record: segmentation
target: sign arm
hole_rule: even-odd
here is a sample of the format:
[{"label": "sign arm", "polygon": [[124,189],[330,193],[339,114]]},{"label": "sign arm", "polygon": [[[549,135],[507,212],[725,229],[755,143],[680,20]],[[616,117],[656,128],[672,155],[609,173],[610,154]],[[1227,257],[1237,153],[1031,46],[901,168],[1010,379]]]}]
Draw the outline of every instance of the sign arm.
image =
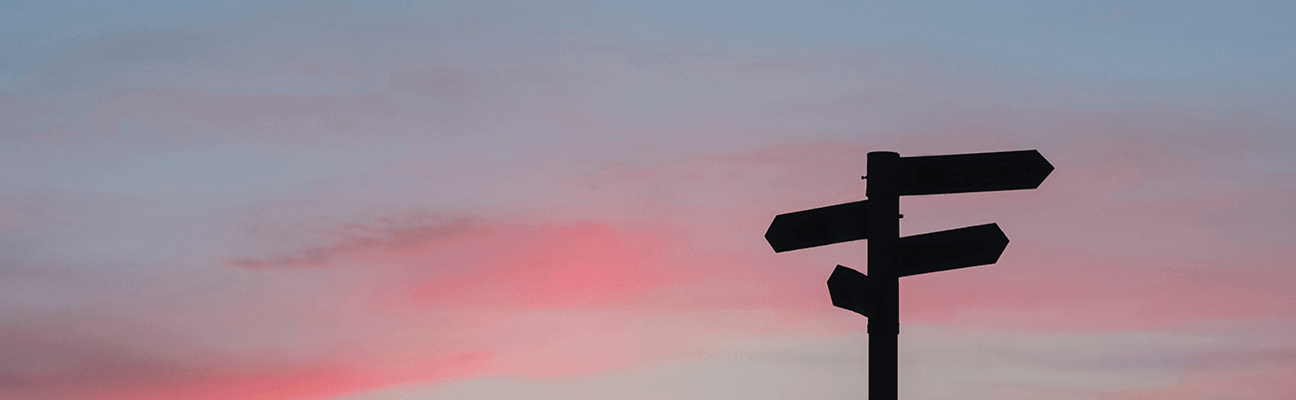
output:
[{"label": "sign arm", "polygon": [[827,282],[833,306],[856,312],[866,317],[871,317],[873,313],[872,285],[868,276],[853,269],[839,265],[837,265]]}]

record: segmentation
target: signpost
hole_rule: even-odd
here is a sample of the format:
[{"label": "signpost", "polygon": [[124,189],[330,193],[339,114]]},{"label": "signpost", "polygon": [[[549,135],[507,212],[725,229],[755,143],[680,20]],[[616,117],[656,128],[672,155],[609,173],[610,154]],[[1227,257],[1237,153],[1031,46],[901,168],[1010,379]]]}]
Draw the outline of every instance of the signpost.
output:
[{"label": "signpost", "polygon": [[1037,150],[912,157],[901,157],[895,152],[868,152],[867,200],[777,215],[764,236],[776,253],[862,239],[870,240],[868,256],[868,275],[838,264],[827,282],[833,305],[869,317],[869,400],[897,399],[897,343],[899,328],[899,277],[996,263],[1009,241],[997,224],[988,224],[899,238],[899,196],[1036,189],[1054,168]]}]

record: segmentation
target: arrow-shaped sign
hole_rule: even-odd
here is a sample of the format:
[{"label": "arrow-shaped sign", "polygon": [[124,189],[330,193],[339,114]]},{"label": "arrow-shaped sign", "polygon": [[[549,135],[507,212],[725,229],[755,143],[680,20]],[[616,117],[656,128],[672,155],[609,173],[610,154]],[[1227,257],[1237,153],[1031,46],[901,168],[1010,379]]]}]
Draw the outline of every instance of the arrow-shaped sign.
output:
[{"label": "arrow-shaped sign", "polygon": [[908,276],[967,267],[995,264],[1007,245],[1009,240],[996,223],[987,224],[899,238],[894,246],[899,268],[899,276]]},{"label": "arrow-shaped sign", "polygon": [[833,306],[856,312],[867,317],[871,315],[873,299],[869,295],[872,290],[868,276],[850,268],[838,265],[833,272],[827,282]]},{"label": "arrow-shaped sign", "polygon": [[898,178],[896,182],[899,196],[1028,189],[1036,189],[1054,168],[1037,150],[912,157],[899,157],[897,166]]},{"label": "arrow-shaped sign", "polygon": [[769,227],[765,235],[766,240],[776,252],[781,252],[849,241],[865,239],[867,230],[867,200],[777,215]]},{"label": "arrow-shaped sign", "polygon": [[[900,267],[899,276],[907,276],[996,263],[1009,241],[997,224],[994,223],[900,238],[895,245]],[[868,276],[850,268],[838,265],[833,272],[827,282],[833,305],[868,317],[872,314],[873,304],[871,281]]]}]

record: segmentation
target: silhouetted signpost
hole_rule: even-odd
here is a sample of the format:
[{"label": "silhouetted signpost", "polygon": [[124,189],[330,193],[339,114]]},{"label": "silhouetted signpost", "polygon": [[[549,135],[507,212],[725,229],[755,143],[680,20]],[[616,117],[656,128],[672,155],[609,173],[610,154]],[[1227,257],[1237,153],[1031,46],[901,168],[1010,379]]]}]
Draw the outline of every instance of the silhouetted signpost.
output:
[{"label": "silhouetted signpost", "polygon": [[996,263],[1009,241],[997,224],[987,224],[899,238],[899,196],[1029,189],[1037,188],[1054,168],[1037,150],[914,157],[901,157],[895,152],[870,152],[867,156],[867,200],[777,215],[764,236],[776,252],[781,252],[863,239],[870,240],[867,260],[869,276],[838,264],[827,282],[833,305],[868,317],[869,351],[869,400],[897,399],[897,343],[899,328],[899,277]]}]

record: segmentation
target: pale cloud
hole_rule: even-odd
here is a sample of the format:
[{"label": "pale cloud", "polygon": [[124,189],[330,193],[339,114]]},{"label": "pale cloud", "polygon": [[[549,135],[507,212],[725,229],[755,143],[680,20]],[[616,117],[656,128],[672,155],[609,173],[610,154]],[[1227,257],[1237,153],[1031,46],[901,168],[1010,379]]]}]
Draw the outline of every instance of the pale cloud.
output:
[{"label": "pale cloud", "polygon": [[[1268,320],[1275,323],[1228,322],[1205,332],[1174,331],[1117,333],[1096,335],[1065,333],[1042,334],[992,330],[962,330],[920,325],[905,326],[900,337],[900,394],[907,397],[950,399],[1010,399],[1033,395],[1059,399],[1138,398],[1137,393],[1179,393],[1185,399],[1209,399],[1228,394],[1243,395],[1256,391],[1241,385],[1229,385],[1198,393],[1179,392],[1176,388],[1190,388],[1205,376],[1227,379],[1272,366],[1275,361],[1257,360],[1204,368],[1198,360],[1218,353],[1291,351],[1296,342],[1255,343],[1228,331],[1264,327],[1258,336],[1277,337],[1292,324],[1288,320]],[[523,397],[542,399],[781,399],[790,398],[856,399],[867,393],[867,335],[852,334],[834,337],[811,339],[776,338],[730,342],[698,359],[684,362],[660,362],[590,374],[543,380],[514,377],[466,379],[435,386],[410,386],[339,397],[350,400],[456,399],[489,399]],[[1279,364],[1291,367],[1291,359],[1283,359]]]}]

